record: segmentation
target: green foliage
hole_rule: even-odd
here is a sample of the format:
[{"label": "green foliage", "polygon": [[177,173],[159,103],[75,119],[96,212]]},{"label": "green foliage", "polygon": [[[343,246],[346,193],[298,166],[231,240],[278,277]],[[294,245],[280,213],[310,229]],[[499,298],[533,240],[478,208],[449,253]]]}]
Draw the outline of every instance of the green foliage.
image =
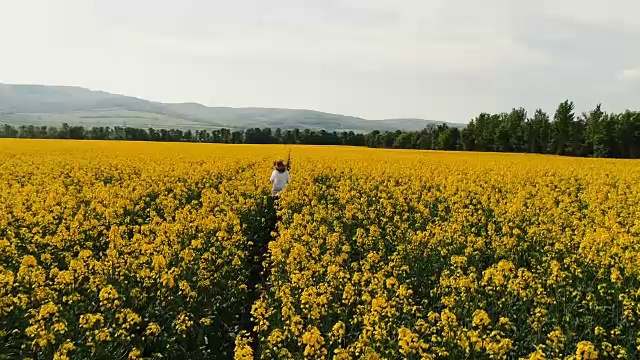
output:
[{"label": "green foliage", "polygon": [[567,100],[561,103],[560,103],[556,111],[552,125],[552,139],[550,152],[559,155],[564,155],[569,153],[570,146],[571,128],[574,121],[574,103]]}]

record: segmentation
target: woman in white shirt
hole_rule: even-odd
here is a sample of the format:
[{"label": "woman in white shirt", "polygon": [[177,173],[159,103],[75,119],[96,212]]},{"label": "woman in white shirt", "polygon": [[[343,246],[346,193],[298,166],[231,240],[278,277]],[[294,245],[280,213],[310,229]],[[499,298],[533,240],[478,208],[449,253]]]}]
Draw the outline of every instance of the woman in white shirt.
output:
[{"label": "woman in white shirt", "polygon": [[272,184],[272,193],[275,198],[277,198],[279,193],[285,188],[290,180],[290,177],[288,167],[283,160],[279,160],[274,163],[274,169],[271,175],[270,180]]}]

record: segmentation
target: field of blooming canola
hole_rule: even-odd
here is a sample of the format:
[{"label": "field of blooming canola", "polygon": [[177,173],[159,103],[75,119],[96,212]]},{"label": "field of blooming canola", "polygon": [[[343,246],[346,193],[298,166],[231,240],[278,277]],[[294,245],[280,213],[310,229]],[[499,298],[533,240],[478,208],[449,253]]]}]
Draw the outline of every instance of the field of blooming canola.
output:
[{"label": "field of blooming canola", "polygon": [[[528,155],[452,153],[321,147],[293,147],[292,183],[282,197],[276,230],[271,234],[268,178],[272,159],[285,155],[285,146],[0,140],[0,359],[252,358],[273,359],[417,359],[460,358],[559,359],[637,358],[640,339],[640,163],[633,161],[578,159]],[[265,274],[256,278],[256,265],[263,263]]]},{"label": "field of blooming canola", "polygon": [[0,323],[0,358],[105,358],[109,359],[164,356],[170,358],[206,358],[214,354],[232,353],[240,315],[249,310],[247,288],[250,274],[251,226],[269,189],[256,171],[264,172],[256,162],[267,159],[254,148],[241,151],[226,147],[155,144],[7,140],[0,143]]}]

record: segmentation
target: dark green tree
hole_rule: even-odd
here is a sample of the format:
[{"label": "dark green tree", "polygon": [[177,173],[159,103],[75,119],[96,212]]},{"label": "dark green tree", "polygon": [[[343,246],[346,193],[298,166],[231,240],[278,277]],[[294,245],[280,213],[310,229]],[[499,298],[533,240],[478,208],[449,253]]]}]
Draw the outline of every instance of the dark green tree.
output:
[{"label": "dark green tree", "polygon": [[531,153],[545,153],[549,148],[550,134],[551,126],[549,117],[545,112],[540,109],[537,109],[533,117],[528,119],[526,123],[526,131],[527,151]]},{"label": "dark green tree", "polygon": [[566,155],[570,153],[572,136],[575,118],[573,101],[565,100],[564,102],[560,103],[555,113],[553,121],[551,125],[551,132],[550,153],[561,155]]}]

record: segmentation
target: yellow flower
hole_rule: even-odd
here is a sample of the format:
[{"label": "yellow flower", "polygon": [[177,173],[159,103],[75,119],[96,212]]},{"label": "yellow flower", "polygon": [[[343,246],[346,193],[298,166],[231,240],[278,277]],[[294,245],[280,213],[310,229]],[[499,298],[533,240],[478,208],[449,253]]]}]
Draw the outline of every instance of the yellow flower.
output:
[{"label": "yellow flower", "polygon": [[69,353],[68,352],[72,351],[76,348],[72,342],[68,340],[66,341],[60,345],[54,354],[53,359],[56,360],[67,360],[71,358],[67,355]]},{"label": "yellow flower", "polygon": [[79,321],[81,326],[85,328],[91,328],[95,326],[95,325],[99,326],[103,323],[104,319],[102,315],[100,314],[83,314],[82,316],[81,314]]},{"label": "yellow flower", "polygon": [[565,338],[563,333],[561,329],[557,328],[553,331],[551,332],[547,335],[548,341],[547,339],[547,344],[550,348],[558,350],[558,351],[563,349],[564,348],[564,344]]},{"label": "yellow flower", "polygon": [[134,348],[129,352],[128,357],[128,359],[138,359],[142,354],[143,353],[139,350],[140,349]]},{"label": "yellow flower", "polygon": [[587,341],[582,341],[578,343],[576,352],[576,356],[577,360],[581,360],[598,359],[598,352],[595,347],[591,342]]},{"label": "yellow flower", "polygon": [[[292,146],[295,160],[291,181],[272,215],[269,159],[281,157],[284,146],[113,142],[38,141],[0,138],[0,290],[0,336],[25,345],[23,350],[64,359],[87,355],[99,358],[145,350],[171,358],[180,357],[181,336],[193,335],[193,357],[204,358],[216,353],[211,346],[234,335],[243,312],[250,308],[254,333],[242,332],[236,336],[235,359],[253,358],[252,345],[260,349],[262,359],[346,358],[500,358],[545,359],[631,358],[640,341],[626,336],[640,319],[640,290],[623,285],[639,276],[640,163],[633,160],[581,159],[539,155]],[[585,314],[598,314],[588,321],[598,343],[580,342],[573,336],[590,329],[576,329]],[[434,141],[427,129],[408,136],[413,145]],[[518,119],[498,116],[485,118],[489,128]],[[487,146],[498,145],[492,131],[478,138]],[[216,321],[225,332],[210,335],[205,328]],[[110,130],[114,136],[126,137],[131,129]],[[394,132],[379,135],[393,146]],[[358,134],[346,134],[353,140],[367,140]],[[290,132],[291,138],[312,135]],[[513,345],[517,339],[531,346]]]},{"label": "yellow flower", "polygon": [[321,348],[324,344],[324,340],[319,330],[314,327],[310,327],[302,336],[302,342],[305,346],[304,355],[307,356],[316,355],[320,352],[326,352],[326,350]]},{"label": "yellow flower", "polygon": [[398,330],[398,340],[400,348],[400,352],[404,355],[407,356],[413,353],[417,350],[419,340],[416,334],[412,333],[409,329],[403,327]]},{"label": "yellow flower", "polygon": [[332,331],[332,338],[340,340],[345,334],[345,324],[341,321],[339,321],[333,326]]},{"label": "yellow flower", "polygon": [[473,317],[473,321],[472,326],[478,328],[482,328],[490,324],[490,319],[487,313],[483,310],[476,310],[474,313]]},{"label": "yellow flower", "polygon": [[161,331],[161,330],[160,326],[156,323],[150,323],[147,327],[145,331],[145,335],[152,337],[154,337],[158,335]]},{"label": "yellow flower", "polygon": [[119,295],[115,289],[112,285],[108,285],[100,291],[99,296],[101,306],[106,307],[118,306],[116,305],[118,304],[117,300],[119,297]]},{"label": "yellow flower", "polygon": [[620,269],[614,268],[611,271],[611,276],[610,274],[611,282],[618,284],[619,284],[622,282],[623,278],[619,270]]},{"label": "yellow flower", "polygon": [[95,337],[96,341],[103,342],[107,342],[111,340],[112,339],[110,331],[108,329],[102,328],[103,329],[96,330],[95,333]]},{"label": "yellow flower", "polygon": [[174,326],[176,330],[180,333],[184,335],[191,328],[193,324],[193,321],[191,320],[189,315],[185,313],[182,313],[178,315],[178,316],[174,321]]},{"label": "yellow flower", "polygon": [[276,329],[272,331],[267,340],[270,345],[271,346],[275,346],[284,340],[285,338],[284,334],[278,329]]},{"label": "yellow flower", "polygon": [[250,345],[250,339],[248,335],[245,331],[241,331],[236,338],[235,343],[234,360],[253,360],[253,351]]},{"label": "yellow flower", "polygon": [[526,359],[529,360],[545,360],[547,359],[543,351],[539,349],[534,352],[530,354],[529,355]]}]

